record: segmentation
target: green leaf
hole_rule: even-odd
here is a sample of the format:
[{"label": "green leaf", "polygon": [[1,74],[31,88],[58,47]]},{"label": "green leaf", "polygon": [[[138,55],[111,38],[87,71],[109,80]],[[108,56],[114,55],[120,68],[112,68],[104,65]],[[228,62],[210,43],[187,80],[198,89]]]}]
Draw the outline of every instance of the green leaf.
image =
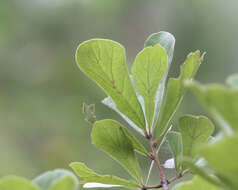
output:
[{"label": "green leaf", "polygon": [[[197,146],[201,145],[207,141],[215,128],[209,119],[203,116],[197,116],[187,115],[182,117],[181,117],[179,121],[179,128],[181,132],[183,144],[183,156],[186,157],[193,159],[197,155],[196,150]],[[187,168],[185,165],[183,169]]]},{"label": "green leaf", "polygon": [[172,152],[174,159],[175,167],[177,172],[179,172],[180,171],[180,167],[179,160],[181,158],[183,154],[183,150],[182,137],[180,133],[173,131],[172,131],[168,133],[167,136],[168,143]]},{"label": "green leaf", "polygon": [[147,157],[148,156],[148,152],[147,151],[144,147],[134,136],[130,134],[128,130],[126,128],[122,128],[124,132],[131,141],[133,146],[134,150],[143,155]]},{"label": "green leaf", "polygon": [[131,121],[128,117],[118,110],[115,104],[111,98],[112,97],[108,97],[104,99],[103,98],[102,103],[110,108],[119,114],[131,127],[143,136],[145,136],[144,131]]},{"label": "green leaf", "polygon": [[199,176],[210,183],[215,185],[219,187],[224,186],[221,182],[216,176],[210,175],[208,171],[203,168],[198,166],[198,165],[195,164],[193,160],[186,158],[184,158],[181,160],[180,161],[182,164],[187,166],[193,174],[199,175]]},{"label": "green leaf", "polygon": [[175,40],[174,36],[170,33],[162,31],[160,32],[151,34],[147,39],[145,43],[145,47],[154,46],[157,44],[160,44],[165,50],[168,56],[168,59],[169,67],[172,61],[174,49],[175,44]]},{"label": "green leaf", "polygon": [[168,128],[169,124],[170,121],[177,109],[181,102],[184,95],[186,91],[186,89],[183,84],[184,79],[185,80],[192,80],[195,75],[203,59],[203,55],[201,58],[200,55],[200,51],[195,51],[197,52],[191,53],[189,54],[184,64],[181,66],[180,71],[180,76],[177,78],[171,78],[168,83],[168,88],[165,97],[163,101],[161,110],[160,111],[159,120],[157,124],[158,128],[158,132],[156,132],[159,138],[165,133]]},{"label": "green leaf", "polygon": [[78,46],[76,54],[76,61],[80,69],[89,77],[105,90],[106,93],[112,98],[116,105],[117,109],[123,113],[132,121],[138,126],[145,131],[146,129],[144,116],[143,111],[132,86],[128,73],[126,66],[125,50],[120,44],[113,41],[100,39],[95,39],[84,42]]},{"label": "green leaf", "polygon": [[[104,184],[111,185],[112,188],[115,185],[123,186],[129,188],[139,188],[140,186],[140,185],[133,181],[122,179],[118,177],[110,175],[101,175],[96,173],[85,165],[84,163],[78,162],[74,162],[76,163],[71,163],[70,166],[79,177],[83,179],[84,180],[79,182],[82,184],[93,183],[100,183],[95,185],[100,185],[101,183],[101,187]],[[110,187],[109,185],[108,187]]]},{"label": "green leaf", "polygon": [[139,94],[143,96],[145,107],[145,112],[147,121],[150,129],[153,124],[154,115],[155,109],[155,103],[156,93],[158,89],[160,83],[167,70],[168,64],[168,58],[164,49],[161,45],[157,44],[158,45],[148,47],[144,49],[136,56],[132,69],[132,74],[136,84],[136,89]]},{"label": "green leaf", "polygon": [[0,180],[0,190],[39,190],[39,188],[35,185],[33,184],[29,181],[23,178],[14,176],[7,176],[9,177],[5,177]]},{"label": "green leaf", "polygon": [[228,137],[223,140],[217,142],[204,147],[199,150],[199,152],[206,160],[216,173],[216,175],[228,186],[233,188],[231,189],[238,189],[238,180],[237,182],[238,176],[238,166],[237,162],[238,158],[238,150],[236,146],[237,144],[238,146],[238,135]]},{"label": "green leaf", "polygon": [[[53,190],[50,188],[55,188],[54,185],[60,184],[63,186],[67,186],[68,184],[72,184],[72,179],[74,182],[74,186],[72,187],[76,188],[78,181],[77,183],[77,179],[72,172],[66,170],[60,169],[56,169],[58,170],[49,171],[44,173],[33,180],[32,182],[36,184],[40,187],[41,190]],[[68,188],[67,190],[72,190],[70,189]],[[69,178],[71,179],[69,182]],[[62,179],[62,183],[61,181]],[[75,189],[71,189],[73,190]]]},{"label": "green leaf", "polygon": [[238,73],[234,74],[228,77],[226,81],[229,86],[233,88],[238,88]]},{"label": "green leaf", "polygon": [[78,185],[72,177],[68,176],[64,177],[60,180],[58,181],[54,184],[53,185],[50,189],[51,190],[77,190]]},{"label": "green leaf", "polygon": [[186,85],[191,88],[194,94],[201,102],[211,116],[216,122],[223,130],[226,134],[230,134],[233,132],[231,131],[237,132],[238,130],[238,124],[237,126],[238,120],[237,114],[238,112],[238,89],[236,88],[228,88],[224,86],[220,85],[213,84],[207,85],[200,85],[199,83],[195,82],[187,82]]},{"label": "green leaf", "polygon": [[195,176],[193,179],[193,180],[187,182],[183,182],[176,185],[173,189],[174,190],[217,190],[221,189],[216,186],[208,182],[202,178],[198,176]]},{"label": "green leaf", "polygon": [[100,120],[102,121],[98,121],[94,124],[91,136],[92,138],[92,142],[95,146],[109,154],[109,155],[120,163],[132,176],[140,182],[142,182],[141,170],[140,169],[139,165],[135,156],[134,148],[133,144],[131,140],[125,132],[124,128],[117,122],[113,120]]},{"label": "green leaf", "polygon": [[165,73],[161,82],[158,88],[156,93],[155,104],[155,111],[153,125],[153,129],[154,129],[157,122],[161,106],[164,94],[165,86],[166,81],[169,69],[170,66],[173,58],[174,49],[175,43],[175,39],[173,35],[167,32],[161,31],[162,32],[155,33],[149,36],[145,43],[145,47],[154,46],[157,44],[160,44],[165,50],[168,57],[168,65],[166,73]]}]

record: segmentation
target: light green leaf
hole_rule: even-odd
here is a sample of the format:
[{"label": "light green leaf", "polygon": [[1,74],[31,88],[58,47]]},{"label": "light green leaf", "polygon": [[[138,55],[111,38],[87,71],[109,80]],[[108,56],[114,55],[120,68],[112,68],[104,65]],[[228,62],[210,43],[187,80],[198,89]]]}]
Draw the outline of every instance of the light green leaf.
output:
[{"label": "light green leaf", "polygon": [[132,86],[128,73],[126,66],[125,49],[118,43],[113,41],[100,39],[95,39],[84,42],[78,46],[76,54],[76,61],[80,69],[89,77],[94,80],[97,84],[103,88],[108,95],[112,98],[116,105],[117,109],[128,117],[132,121],[138,126],[145,131],[146,129],[145,121],[143,111]]},{"label": "light green leaf", "polygon": [[231,131],[237,132],[238,130],[238,115],[237,117],[238,109],[238,89],[236,88],[228,88],[224,86],[220,85],[213,84],[207,85],[200,85],[199,83],[195,82],[187,82],[186,85],[191,88],[195,96],[200,100],[203,105],[207,110],[211,116],[216,122],[223,130],[226,134],[230,134],[233,132]]},{"label": "light green leaf", "polygon": [[84,163],[78,162],[74,162],[76,163],[71,163],[70,166],[79,177],[83,179],[84,180],[79,182],[82,184],[93,183],[100,183],[95,185],[100,185],[101,183],[101,186],[106,184],[111,186],[112,188],[114,185],[119,186],[117,185],[129,188],[138,188],[141,186],[135,182],[130,180],[126,180],[115,176],[109,175],[101,175],[96,173],[85,165]]},{"label": "light green leaf", "polygon": [[[184,157],[188,157],[192,159],[196,156],[196,147],[204,143],[208,140],[214,129],[213,125],[209,119],[203,116],[197,116],[187,115],[182,117],[181,117],[179,121],[179,128],[181,132],[183,144],[183,155]],[[186,169],[186,165],[185,168],[182,169]]]},{"label": "light green leaf", "polygon": [[93,127],[92,133],[91,135],[93,144],[100,149],[101,149],[107,153],[120,163],[132,176],[140,182],[142,182],[141,171],[139,165],[135,156],[134,148],[133,144],[131,140],[126,133],[123,127],[117,122],[113,120],[102,120],[95,122],[95,123]]},{"label": "light green leaf", "polygon": [[153,125],[153,129],[154,129],[157,122],[161,106],[164,94],[165,86],[166,81],[169,69],[170,66],[173,58],[174,49],[175,43],[175,39],[173,35],[167,32],[161,31],[162,32],[155,33],[149,36],[145,43],[145,47],[151,46],[155,46],[156,44],[160,44],[165,50],[168,57],[168,65],[166,73],[165,73],[161,82],[157,90],[155,100],[155,111]]},{"label": "light green leaf", "polygon": [[217,142],[209,145],[200,149],[199,152],[206,160],[211,167],[215,170],[217,176],[227,185],[233,189],[238,189],[238,166],[237,162],[238,158],[238,150],[236,146],[238,145],[238,135],[228,137],[223,140]]},{"label": "light green leaf", "polygon": [[234,74],[228,77],[226,81],[229,86],[233,88],[238,88],[238,73]]},{"label": "light green leaf", "polygon": [[221,183],[221,182],[216,176],[210,175],[208,171],[201,167],[199,167],[196,163],[195,164],[193,160],[186,158],[184,158],[181,160],[180,161],[182,164],[187,166],[193,174],[199,175],[199,176],[210,183],[219,187],[225,186]]},{"label": "light green leaf", "polygon": [[145,136],[144,131],[132,122],[128,117],[118,110],[115,104],[111,98],[109,97],[108,97],[104,99],[103,98],[102,103],[118,113],[132,128],[142,135]]},{"label": "light green leaf", "polygon": [[158,44],[160,44],[165,50],[168,56],[168,59],[169,67],[172,61],[174,49],[175,43],[175,39],[173,35],[171,33],[162,31],[160,32],[151,34],[147,39],[145,43],[145,47],[154,46]]},{"label": "light green leaf", "polygon": [[[33,180],[32,182],[36,184],[40,187],[40,190],[53,190],[50,188],[52,188],[59,183],[60,184],[65,186],[73,182],[72,181],[73,179],[74,183],[74,188],[76,188],[77,184],[77,179],[72,172],[66,170],[60,169],[56,169],[58,170],[49,171],[44,173]],[[71,179],[69,182],[68,179],[71,178]],[[70,190],[72,189],[68,189],[66,190]],[[63,180],[63,182],[60,181]],[[72,190],[74,190],[73,188]]]},{"label": "light green leaf", "polygon": [[134,150],[143,155],[147,157],[148,156],[148,152],[147,151],[141,143],[132,135],[131,135],[127,129],[123,127],[124,128],[122,128],[124,132],[131,141],[133,146]]},{"label": "light green leaf", "polygon": [[71,178],[73,177],[67,176],[65,177],[64,177],[60,180],[55,183],[54,184],[50,189],[51,190],[77,190],[78,185],[75,180],[76,179]]},{"label": "light green leaf", "polygon": [[168,83],[168,88],[165,97],[163,101],[162,106],[160,111],[159,120],[157,124],[158,128],[158,132],[156,132],[159,138],[165,133],[168,128],[169,124],[170,121],[177,109],[181,102],[184,95],[186,91],[186,89],[183,84],[184,79],[185,80],[192,80],[195,75],[203,59],[203,56],[200,57],[200,51],[195,51],[197,52],[191,53],[189,54],[184,64],[181,66],[180,71],[180,76],[177,78],[171,78]]},{"label": "light green leaf", "polygon": [[156,93],[158,89],[162,79],[165,74],[167,70],[168,64],[168,58],[164,49],[161,45],[157,44],[158,45],[148,47],[144,49],[136,56],[132,69],[132,74],[136,84],[136,89],[139,94],[143,96],[145,107],[145,112],[147,121],[150,129],[153,124],[153,121],[155,109],[155,101]]},{"label": "light green leaf", "polygon": [[168,143],[172,152],[174,159],[175,167],[177,172],[181,171],[180,170],[179,158],[181,158],[183,154],[183,150],[182,137],[180,133],[173,131],[172,131],[168,133],[167,136]]},{"label": "light green leaf", "polygon": [[0,190],[39,190],[39,188],[35,185],[33,184],[29,181],[23,178],[14,176],[9,176],[2,178],[0,181]]},{"label": "light green leaf", "polygon": [[176,185],[173,189],[174,190],[219,190],[221,189],[216,186],[208,182],[202,178],[198,176],[195,176],[193,179],[193,180],[187,182],[183,182]]}]

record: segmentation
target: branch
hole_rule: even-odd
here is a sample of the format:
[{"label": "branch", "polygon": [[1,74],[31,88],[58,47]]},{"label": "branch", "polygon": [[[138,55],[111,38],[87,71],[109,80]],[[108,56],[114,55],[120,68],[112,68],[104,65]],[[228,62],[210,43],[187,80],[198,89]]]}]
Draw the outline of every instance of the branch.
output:
[{"label": "branch", "polygon": [[[161,181],[161,185],[163,189],[164,190],[169,190],[168,188],[168,184],[169,184],[167,179],[165,175],[163,170],[163,166],[160,164],[157,152],[156,150],[157,142],[156,142],[152,140],[152,136],[148,136],[147,139],[149,140],[151,147],[152,151],[151,155],[151,159],[153,159],[158,169],[160,175]],[[157,188],[159,188],[158,186]]]},{"label": "branch", "polygon": [[[141,190],[142,188],[142,190],[153,189],[162,188],[163,187],[162,182],[161,184],[153,186],[142,186]],[[182,177],[183,177],[183,173],[179,173],[179,174],[175,176],[168,180],[168,184],[170,184],[176,180]]]}]

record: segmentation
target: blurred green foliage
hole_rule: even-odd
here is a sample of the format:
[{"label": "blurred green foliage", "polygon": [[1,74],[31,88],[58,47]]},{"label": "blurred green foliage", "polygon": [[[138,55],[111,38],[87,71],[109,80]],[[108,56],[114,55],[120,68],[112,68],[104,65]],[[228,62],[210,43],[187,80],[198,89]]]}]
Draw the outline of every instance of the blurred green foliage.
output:
[{"label": "blurred green foliage", "polygon": [[[9,0],[0,2],[0,169],[0,177],[5,175],[12,174],[29,177],[33,177],[47,170],[58,168],[67,168],[69,163],[73,161],[85,161],[93,168],[102,172],[120,175],[127,175],[118,165],[90,144],[90,125],[84,121],[84,116],[81,111],[83,102],[96,104],[96,114],[98,119],[111,118],[122,120],[117,115],[100,103],[105,96],[99,88],[82,74],[77,67],[74,60],[74,53],[78,43],[96,37],[112,39],[118,41],[126,47],[129,68],[135,56],[143,47],[144,41],[149,34],[162,30],[171,32],[176,38],[176,42],[174,60],[171,67],[171,76],[176,76],[179,71],[179,66],[189,52],[198,49],[207,52],[205,63],[201,66],[197,79],[202,82],[218,82],[223,81],[230,74],[237,72],[237,43],[236,34],[238,33],[237,14],[238,1],[234,0],[227,1],[223,0],[198,1],[192,0],[152,0],[148,1],[140,0],[122,0],[118,1],[104,0],[57,0],[52,1],[42,0],[29,1],[25,0]],[[178,115],[185,113],[204,113],[202,109],[191,95],[187,95]],[[140,162],[146,162],[142,157]],[[141,169],[147,171],[148,167]]]}]

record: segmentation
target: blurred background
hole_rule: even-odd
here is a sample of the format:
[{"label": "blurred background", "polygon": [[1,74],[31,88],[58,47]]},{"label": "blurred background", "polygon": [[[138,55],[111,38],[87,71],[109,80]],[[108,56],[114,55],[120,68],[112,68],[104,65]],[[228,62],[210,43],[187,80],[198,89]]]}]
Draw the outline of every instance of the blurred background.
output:
[{"label": "blurred background", "polygon": [[[19,175],[31,178],[47,170],[58,168],[68,168],[68,164],[73,161],[82,161],[92,168],[102,173],[115,174],[124,177],[129,177],[119,165],[106,155],[91,145],[90,138],[91,125],[84,121],[82,110],[83,101],[88,104],[95,103],[97,119],[114,118],[125,124],[119,116],[99,102],[106,96],[101,89],[85,76],[77,67],[74,60],[74,56],[77,45],[81,42],[93,38],[105,38],[117,41],[125,46],[127,54],[128,66],[132,64],[135,56],[143,47],[145,39],[152,33],[160,31],[167,31],[173,34],[176,39],[175,53],[169,76],[177,76],[179,72],[179,66],[185,59],[188,53],[199,49],[207,52],[204,63],[201,67],[196,78],[202,82],[223,82],[228,75],[238,71],[237,59],[238,51],[238,19],[238,0],[232,0],[201,0],[82,0],[0,0],[0,169],[0,177],[11,174]],[[188,93],[177,114],[176,118],[186,113],[205,114],[195,98]],[[149,165],[143,158],[139,157],[143,170],[147,172]],[[177,118],[173,123],[177,126]],[[157,180],[156,174],[152,180]]]}]

